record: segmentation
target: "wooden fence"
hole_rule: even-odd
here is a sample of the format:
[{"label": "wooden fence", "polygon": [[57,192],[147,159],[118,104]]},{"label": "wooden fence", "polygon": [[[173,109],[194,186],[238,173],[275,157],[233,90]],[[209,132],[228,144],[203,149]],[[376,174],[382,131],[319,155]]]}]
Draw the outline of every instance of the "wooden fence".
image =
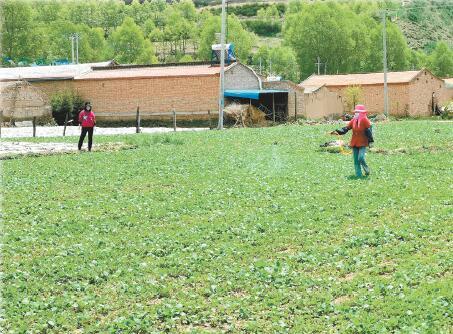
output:
[{"label": "wooden fence", "polygon": [[[135,117],[135,123],[136,133],[141,133],[141,121],[142,117],[167,116],[172,119],[172,123],[174,131],[177,131],[177,122],[178,116],[183,117],[201,115],[207,116],[209,124],[209,128],[212,129],[214,128],[213,123],[213,118],[217,119],[218,111],[209,111],[187,112],[176,111],[174,110],[166,112],[141,112],[139,107],[137,107],[136,112],[112,113],[99,113],[98,116],[103,117]],[[69,117],[69,113],[66,113],[65,120],[62,133],[63,137],[66,135],[66,131],[67,125],[72,121],[68,120]],[[33,130],[33,137],[36,137],[37,117],[31,118]],[[0,139],[2,134],[3,114],[3,110],[0,110]]]},{"label": "wooden fence", "polygon": [[166,116],[172,119],[173,128],[176,132],[178,116],[183,117],[187,120],[187,117],[200,115],[207,116],[209,124],[209,128],[213,130],[213,118],[217,119],[218,111],[201,111],[193,112],[175,111],[175,110],[164,112],[144,112],[140,110],[140,107],[137,107],[136,112],[106,113],[105,112],[97,114],[97,117],[112,117],[119,118],[123,117],[126,118],[130,118],[135,117],[136,133],[140,133],[141,123],[142,118],[147,117],[159,117]]}]

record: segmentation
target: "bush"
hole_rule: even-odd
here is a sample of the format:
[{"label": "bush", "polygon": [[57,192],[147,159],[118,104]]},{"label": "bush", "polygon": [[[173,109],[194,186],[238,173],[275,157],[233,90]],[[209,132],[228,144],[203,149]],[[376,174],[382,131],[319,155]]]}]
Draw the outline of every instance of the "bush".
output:
[{"label": "bush", "polygon": [[[259,10],[267,8],[272,5],[268,4],[255,3],[253,4],[248,4],[233,6],[229,6],[228,10],[228,14],[231,15],[233,14],[237,16],[252,17],[257,16]],[[285,13],[287,8],[286,4],[280,3],[275,5],[281,17]],[[214,9],[210,9],[211,13],[215,15],[220,15],[221,11],[221,8],[216,8]]]},{"label": "bush", "polygon": [[72,91],[65,91],[54,94],[51,99],[52,115],[58,125],[64,125],[66,114],[68,114],[68,122],[72,120],[69,124],[78,125],[78,117],[79,111],[84,107],[84,102],[80,95]]},{"label": "bush", "polygon": [[245,24],[248,29],[258,35],[263,36],[268,36],[266,37],[274,36],[281,32],[282,26],[283,25],[279,22],[275,22],[259,20],[247,20],[249,21],[245,21]]}]

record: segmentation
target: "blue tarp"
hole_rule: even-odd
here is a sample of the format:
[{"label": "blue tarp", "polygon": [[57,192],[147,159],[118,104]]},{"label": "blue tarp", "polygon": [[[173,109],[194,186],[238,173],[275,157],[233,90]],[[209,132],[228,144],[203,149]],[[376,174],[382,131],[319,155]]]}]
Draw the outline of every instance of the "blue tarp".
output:
[{"label": "blue tarp", "polygon": [[225,97],[238,98],[250,99],[259,100],[261,94],[283,93],[287,93],[289,91],[281,90],[225,90],[224,95]]}]

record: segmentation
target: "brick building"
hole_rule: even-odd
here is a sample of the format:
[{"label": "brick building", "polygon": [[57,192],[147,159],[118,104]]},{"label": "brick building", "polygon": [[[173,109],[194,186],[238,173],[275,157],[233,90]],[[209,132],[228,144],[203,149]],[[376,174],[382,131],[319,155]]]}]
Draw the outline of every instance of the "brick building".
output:
[{"label": "brick building", "polygon": [[[59,67],[57,72],[52,66],[53,73],[45,73],[41,69],[27,70],[22,78],[30,82],[33,86],[39,88],[49,98],[58,91],[71,90],[78,92],[83,99],[91,102],[98,118],[112,120],[122,120],[134,118],[138,106],[143,119],[164,116],[168,117],[168,113],[175,111],[191,118],[208,118],[208,110],[213,114],[218,113],[218,105],[220,66],[207,63],[201,63],[162,65],[122,65],[101,63],[99,67],[91,64],[76,70],[73,65]],[[225,85],[226,89],[261,90],[261,81],[252,69],[240,63],[233,63],[225,68]],[[0,80],[8,80],[10,76],[2,75],[0,70]]]},{"label": "brick building", "polygon": [[[426,69],[418,71],[392,72],[388,73],[389,112],[391,115],[406,116],[428,116],[432,114],[432,106],[433,96],[440,104],[444,102],[446,89],[444,81],[438,78]],[[370,113],[382,113],[384,109],[383,73],[370,73],[366,74],[328,75],[312,75],[300,84],[301,87],[326,86],[332,92],[337,93],[343,103],[345,112],[351,112],[346,108],[345,93],[347,88],[351,86],[360,86],[362,90],[363,100],[358,102],[365,104]]]}]

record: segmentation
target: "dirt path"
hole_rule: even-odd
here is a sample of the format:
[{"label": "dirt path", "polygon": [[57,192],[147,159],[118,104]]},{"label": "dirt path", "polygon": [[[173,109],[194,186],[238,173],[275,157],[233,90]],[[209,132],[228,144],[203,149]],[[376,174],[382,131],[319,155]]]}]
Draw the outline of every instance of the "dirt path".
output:
[{"label": "dirt path", "polygon": [[[24,138],[33,136],[33,127],[2,127],[1,132],[1,138]],[[110,135],[135,134],[135,127],[113,128],[108,128],[96,127],[95,130],[94,135]],[[63,131],[63,126],[54,126],[52,127],[36,127],[36,137],[62,137]],[[141,128],[142,133],[162,133],[173,132],[173,128]],[[79,136],[80,132],[79,128],[73,126],[66,129],[66,136]],[[186,131],[198,131],[207,130],[207,128],[177,128],[177,132]]]},{"label": "dirt path", "polygon": [[[0,160],[12,158],[19,156],[34,155],[48,155],[68,153],[72,153],[77,152],[77,145],[70,143],[44,143],[22,142],[15,142],[3,141],[0,146]],[[97,144],[93,145],[93,151],[111,151],[134,148],[132,146],[120,142],[116,143],[111,143]],[[86,146],[82,151],[87,151]]]}]

